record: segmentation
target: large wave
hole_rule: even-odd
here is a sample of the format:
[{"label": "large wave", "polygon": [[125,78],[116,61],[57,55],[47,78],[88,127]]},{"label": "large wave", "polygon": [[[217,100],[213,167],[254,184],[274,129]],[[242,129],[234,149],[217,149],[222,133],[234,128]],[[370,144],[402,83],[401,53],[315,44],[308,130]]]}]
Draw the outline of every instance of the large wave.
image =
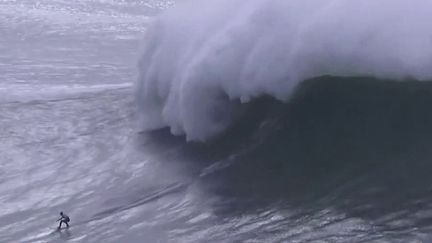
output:
[{"label": "large wave", "polygon": [[169,127],[174,135],[185,134],[188,140],[205,140],[222,132],[241,114],[245,103],[263,95],[272,96],[282,101],[288,101],[302,81],[327,75],[338,76],[367,76],[382,79],[402,80],[407,79],[432,80],[432,31],[430,27],[432,2],[428,0],[366,0],[362,1],[346,0],[293,0],[289,1],[271,0],[208,0],[204,1],[189,1],[177,5],[157,18],[147,33],[142,56],[139,65],[140,76],[137,85],[137,101],[141,115],[141,123],[146,130]]}]

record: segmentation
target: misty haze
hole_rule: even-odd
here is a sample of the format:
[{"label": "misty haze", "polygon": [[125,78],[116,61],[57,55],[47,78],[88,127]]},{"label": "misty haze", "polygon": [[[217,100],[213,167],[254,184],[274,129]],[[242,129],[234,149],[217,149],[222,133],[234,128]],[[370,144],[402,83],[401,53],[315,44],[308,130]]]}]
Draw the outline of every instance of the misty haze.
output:
[{"label": "misty haze", "polygon": [[120,242],[124,243],[269,242],[432,242],[432,81],[432,0],[180,0],[0,0],[0,242]]}]

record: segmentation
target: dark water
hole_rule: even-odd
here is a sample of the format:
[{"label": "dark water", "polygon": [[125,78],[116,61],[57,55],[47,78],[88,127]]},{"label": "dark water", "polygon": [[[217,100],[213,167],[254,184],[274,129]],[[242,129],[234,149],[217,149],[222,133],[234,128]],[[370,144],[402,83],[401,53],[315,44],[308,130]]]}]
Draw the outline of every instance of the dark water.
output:
[{"label": "dark water", "polygon": [[[222,217],[237,217],[256,213],[270,208],[278,213],[283,212],[276,222],[266,223],[251,219],[251,225],[266,225],[257,228],[244,237],[272,241],[272,237],[281,237],[274,241],[371,242],[428,241],[430,218],[430,193],[431,188],[429,150],[432,115],[428,108],[432,90],[430,83],[410,81],[405,83],[362,78],[343,78],[325,77],[305,82],[287,105],[266,97],[253,102],[243,118],[225,134],[206,145],[198,144],[185,145],[181,152],[192,161],[208,163],[219,161],[202,172],[202,179],[210,191],[222,200],[214,204],[215,212]],[[165,132],[155,134],[162,145],[171,139]],[[229,239],[243,240],[233,236]]]},{"label": "dark water", "polygon": [[[172,136],[167,129],[141,133],[137,128],[133,85],[137,50],[149,18],[168,5],[153,1],[51,1],[34,3],[23,1],[3,1],[0,5],[0,93],[0,242],[431,242],[432,213],[430,193],[432,188],[431,165],[432,84],[427,82],[379,80],[367,78],[337,78],[328,76],[304,82],[286,104],[269,97],[261,97],[241,106],[241,114],[228,130],[205,143],[185,142],[185,138]],[[56,221],[59,211],[65,211],[71,218],[71,228],[56,232]]]}]

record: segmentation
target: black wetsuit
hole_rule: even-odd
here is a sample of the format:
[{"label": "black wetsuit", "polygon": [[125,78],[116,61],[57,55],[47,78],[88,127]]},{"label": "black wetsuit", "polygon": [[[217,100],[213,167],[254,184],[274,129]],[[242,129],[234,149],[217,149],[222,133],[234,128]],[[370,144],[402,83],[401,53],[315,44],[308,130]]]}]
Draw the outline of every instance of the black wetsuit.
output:
[{"label": "black wetsuit", "polygon": [[65,215],[67,214],[62,214],[61,218],[57,221],[60,221],[58,228],[61,228],[62,223],[65,223],[68,228],[69,226],[68,222],[70,222],[70,220],[69,216]]}]

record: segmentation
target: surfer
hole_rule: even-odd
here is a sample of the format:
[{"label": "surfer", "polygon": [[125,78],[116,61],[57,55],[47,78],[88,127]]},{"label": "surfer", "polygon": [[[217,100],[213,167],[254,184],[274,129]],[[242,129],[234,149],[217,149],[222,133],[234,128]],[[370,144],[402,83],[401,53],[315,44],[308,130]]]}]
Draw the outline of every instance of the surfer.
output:
[{"label": "surfer", "polygon": [[56,221],[60,221],[58,228],[59,230],[61,227],[62,223],[65,223],[68,228],[69,226],[68,222],[70,222],[70,220],[69,216],[68,216],[62,212],[60,212],[61,217]]}]

